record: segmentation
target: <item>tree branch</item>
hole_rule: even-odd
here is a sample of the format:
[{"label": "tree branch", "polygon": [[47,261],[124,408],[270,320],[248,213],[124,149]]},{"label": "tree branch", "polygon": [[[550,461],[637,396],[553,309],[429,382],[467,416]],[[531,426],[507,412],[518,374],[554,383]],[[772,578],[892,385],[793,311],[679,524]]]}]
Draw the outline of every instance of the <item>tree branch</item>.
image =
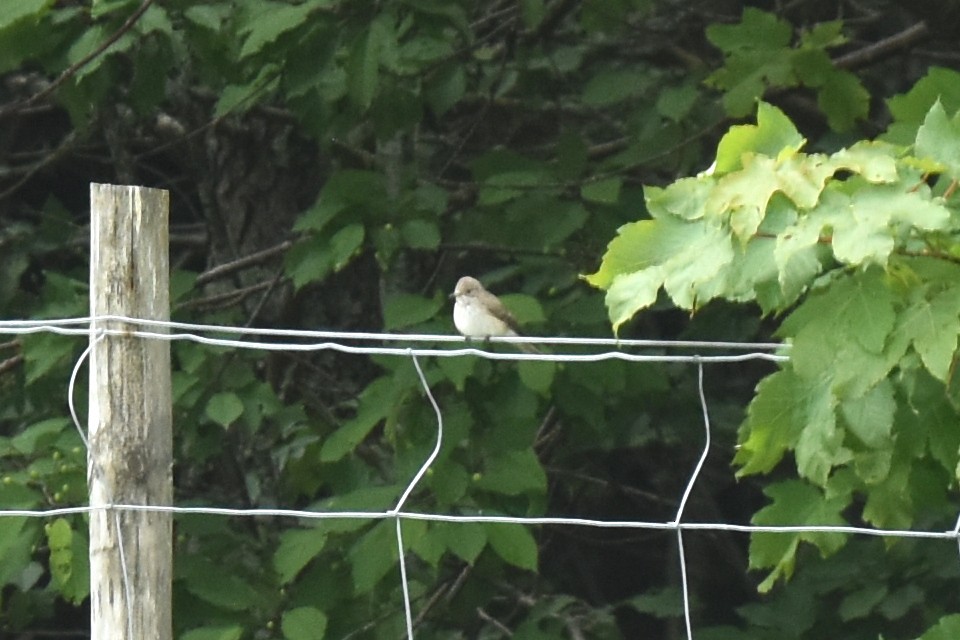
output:
[{"label": "tree branch", "polygon": [[285,252],[293,246],[293,240],[287,240],[277,245],[211,268],[197,276],[195,286],[201,286],[210,282],[224,277],[253,265],[262,263]]},{"label": "tree branch", "polygon": [[873,63],[900,50],[907,48],[928,35],[930,29],[923,20],[904,30],[867,46],[834,59],[835,66],[844,69],[850,69],[859,68]]}]

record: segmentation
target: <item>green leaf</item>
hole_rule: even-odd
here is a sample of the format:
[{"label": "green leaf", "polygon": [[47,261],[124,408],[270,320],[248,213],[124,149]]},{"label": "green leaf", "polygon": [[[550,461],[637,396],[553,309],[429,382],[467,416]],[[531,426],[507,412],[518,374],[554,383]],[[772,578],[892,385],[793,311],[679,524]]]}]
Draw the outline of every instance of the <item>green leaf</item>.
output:
[{"label": "green leaf", "polygon": [[545,15],[545,11],[544,0],[521,0],[520,4],[521,12],[524,24],[527,29],[535,29],[543,19]]},{"label": "green leaf", "polygon": [[292,529],[284,531],[280,536],[280,541],[273,557],[273,565],[280,578],[280,584],[285,585],[292,581],[301,570],[315,557],[323,550],[327,539],[326,531],[319,527],[308,529]]},{"label": "green leaf", "polygon": [[525,386],[541,395],[547,396],[552,385],[557,369],[556,362],[550,362],[522,360],[517,365],[518,375]]},{"label": "green leaf", "polygon": [[679,179],[666,188],[646,185],[644,189],[646,207],[651,217],[655,219],[674,217],[689,220],[696,220],[704,217],[706,202],[713,192],[715,181],[711,179],[703,179],[699,177],[688,177]]},{"label": "green leaf", "polygon": [[435,525],[439,530],[447,548],[464,561],[472,565],[485,547],[488,540],[486,524],[465,522],[463,523],[436,523]]},{"label": "green leaf", "polygon": [[536,540],[526,527],[518,525],[497,523],[486,523],[485,526],[487,539],[491,547],[505,562],[519,568],[536,572],[538,565],[538,552]]},{"label": "green leaf", "polygon": [[818,90],[818,104],[820,108],[827,117],[829,126],[835,131],[842,132],[851,129],[857,120],[865,119],[869,115],[870,95],[861,82],[858,76],[848,71],[833,69]]},{"label": "green leaf", "polygon": [[580,12],[580,24],[585,31],[591,34],[599,32],[609,32],[623,29],[626,22],[626,16],[629,6],[624,0],[584,0]]},{"label": "green leaf", "polygon": [[[471,476],[462,464],[447,459],[432,465],[427,476],[427,481],[441,509],[446,508],[459,502],[466,496],[467,490],[471,483]],[[465,408],[461,407],[453,410],[445,409],[445,437],[457,438],[468,435],[472,418],[466,414]],[[453,360],[462,360],[466,358],[449,358]]]},{"label": "green leaf", "polygon": [[229,114],[243,114],[262,97],[275,89],[279,83],[279,71],[277,66],[273,64],[267,64],[260,67],[258,75],[248,82],[237,84],[229,84],[222,89],[214,109],[214,118],[222,118]]},{"label": "green leaf", "polygon": [[31,384],[42,378],[55,369],[62,366],[73,354],[75,343],[65,337],[54,334],[44,333],[24,336],[22,340],[22,349],[25,362],[26,378],[27,384]]},{"label": "green leaf", "polygon": [[739,125],[731,127],[718,144],[716,158],[712,171],[714,175],[721,175],[742,168],[742,159],[745,153],[758,154],[780,159],[798,152],[804,145],[806,141],[786,115],[775,106],[760,101],[757,107],[757,125]]},{"label": "green leaf", "polygon": [[403,224],[401,228],[401,233],[405,243],[409,247],[415,249],[434,250],[439,246],[441,238],[439,229],[436,223],[428,220],[412,220]]},{"label": "green leaf", "polygon": [[355,223],[346,226],[333,235],[330,241],[330,257],[334,271],[339,271],[349,263],[362,244],[365,236],[365,230],[362,224]]},{"label": "green leaf", "polygon": [[465,382],[473,373],[478,361],[477,359],[472,358],[450,357],[438,358],[438,366],[448,380],[450,380],[458,391],[463,391]]},{"label": "green leaf", "polygon": [[862,396],[845,400],[840,407],[843,416],[847,427],[866,445],[873,448],[891,447],[891,435],[896,407],[893,385],[886,379]]},{"label": "green leaf", "polygon": [[355,594],[364,594],[370,592],[388,572],[395,569],[398,559],[398,554],[395,522],[391,520],[383,520],[374,525],[349,551],[349,558],[351,562],[351,572]]},{"label": "green leaf", "polygon": [[467,75],[461,63],[449,62],[438,69],[428,77],[428,82],[424,91],[426,102],[437,117],[441,117],[455,105],[459,102],[466,92],[467,88]]},{"label": "green leaf", "polygon": [[[812,378],[819,377],[830,363],[818,359],[823,352],[819,344],[840,353],[840,346],[851,337],[868,352],[881,353],[896,321],[894,306],[895,298],[880,270],[872,269],[835,280],[827,287],[810,295],[784,322],[778,334],[787,336],[794,335],[794,348],[790,355],[797,371]],[[817,358],[807,359],[806,344],[811,346],[810,354]]]},{"label": "green leaf", "polygon": [[222,27],[223,23],[227,16],[225,9],[227,7],[206,5],[194,5],[187,8],[183,13],[183,17],[192,24],[211,32],[218,32]]},{"label": "green leaf", "polygon": [[[19,517],[8,516],[0,519],[0,552],[4,560],[0,565],[0,584],[22,583],[24,589],[29,588],[29,582],[24,581],[28,573],[28,567],[34,564],[33,556],[39,537],[37,521]],[[17,492],[25,495],[10,501],[11,485],[0,485],[0,496],[10,508],[36,508],[40,503],[41,496],[38,494],[26,500],[27,490],[21,486],[12,485]],[[39,574],[45,570],[37,568]]]},{"label": "green leaf", "polygon": [[[872,480],[862,512],[863,519],[878,528],[899,529],[908,529],[913,526],[917,507],[913,503],[913,496],[917,495],[916,486],[925,473],[924,468],[900,457],[897,451],[892,451],[889,467],[885,469],[881,468],[870,477],[865,473],[873,470],[857,468],[857,473],[865,476],[864,480]],[[923,491],[928,496],[924,499],[930,499],[942,491],[929,484]],[[954,442],[954,451],[956,451],[956,438],[952,438]],[[932,481],[939,486],[939,480]],[[881,476],[880,471],[886,471]]]},{"label": "green leaf", "polygon": [[354,450],[373,428],[390,413],[398,399],[398,392],[392,377],[381,377],[368,385],[361,394],[356,416],[345,423],[326,439],[321,450],[320,459],[324,462],[335,462]]},{"label": "green leaf", "polygon": [[311,282],[322,280],[331,270],[331,257],[327,249],[329,241],[328,237],[310,237],[305,240],[299,242],[290,249],[285,256],[285,273],[290,277],[295,288],[299,289]]},{"label": "green leaf", "polygon": [[423,106],[420,94],[396,83],[394,79],[388,77],[381,83],[380,88],[374,99],[369,111],[369,116],[374,126],[374,132],[378,139],[384,140],[400,133],[405,133],[419,124],[423,115]]},{"label": "green leaf", "polygon": [[489,461],[486,465],[484,473],[475,483],[478,488],[506,495],[518,495],[529,492],[540,494],[546,490],[546,475],[538,458],[531,448],[519,451],[509,451]]},{"label": "green leaf", "polygon": [[586,201],[601,204],[616,204],[619,199],[622,182],[620,178],[615,177],[592,182],[588,182],[581,187],[581,197]]},{"label": "green leaf", "polygon": [[[67,53],[67,59],[70,64],[78,64],[94,52],[110,35],[103,25],[95,25],[83,32],[72,44]],[[132,34],[126,33],[114,42],[98,55],[79,68],[74,77],[77,82],[90,77],[102,68],[114,55],[128,51],[136,43]]]},{"label": "green leaf", "polygon": [[396,45],[391,16],[386,12],[382,12],[374,19],[366,32],[356,39],[350,51],[347,68],[348,92],[354,103],[362,109],[370,108],[379,85],[379,68],[383,51]]},{"label": "green leaf", "polygon": [[197,276],[197,273],[178,269],[172,269],[170,275],[170,297],[171,303],[182,302],[194,289]]},{"label": "green leaf", "polygon": [[71,423],[70,418],[58,417],[41,421],[26,427],[22,432],[11,438],[10,443],[15,450],[25,455],[33,455],[49,449]]},{"label": "green leaf", "polygon": [[[763,492],[772,500],[771,504],[758,511],[751,520],[752,524],[762,526],[845,525],[841,514],[848,502],[848,496],[841,495],[829,497],[816,488],[797,480],[789,480],[770,485]],[[749,566],[753,569],[773,569],[759,586],[761,592],[768,592],[779,577],[789,578],[793,574],[796,558],[796,552],[801,542],[813,543],[825,557],[840,549],[846,541],[846,534],[815,532],[778,533],[752,533],[749,554]]]},{"label": "green leaf", "polygon": [[432,525],[423,520],[415,519],[405,519],[400,522],[405,546],[410,548],[420,558],[436,569],[446,550],[442,535],[438,533]]},{"label": "green leaf", "polygon": [[121,11],[129,11],[135,8],[137,3],[136,0],[92,0],[90,11],[91,18],[100,18],[114,12]]},{"label": "green leaf", "polygon": [[583,102],[588,105],[596,107],[608,106],[641,95],[650,83],[650,74],[642,71],[629,69],[622,69],[618,70],[605,70],[595,74],[588,81],[583,91]]},{"label": "green leaf", "polygon": [[280,36],[304,24],[311,13],[320,7],[331,4],[330,0],[309,0],[302,4],[296,5],[274,2],[263,3],[256,11],[252,13],[250,22],[240,28],[238,32],[246,35],[239,54],[239,59],[243,59],[261,52],[265,46],[276,41]]},{"label": "green leaf", "polygon": [[734,252],[730,234],[715,225],[683,223],[668,218],[631,223],[620,228],[617,237],[609,244],[599,271],[586,278],[592,285],[607,289],[606,302],[614,332],[637,312],[653,303],[661,285],[679,308],[691,309],[701,306],[724,291],[726,273],[723,269],[734,260]]},{"label": "green leaf", "polygon": [[244,409],[243,402],[235,392],[219,392],[212,396],[207,403],[205,410],[205,415],[211,420],[225,428],[233,424],[243,413]]},{"label": "green leaf", "polygon": [[942,381],[946,382],[950,373],[950,368],[957,349],[957,337],[960,330],[960,290],[956,287],[951,287],[935,295],[932,299],[921,298],[904,311],[898,319],[898,330],[910,338],[913,347],[920,356],[924,365],[934,377]]},{"label": "green leaf", "polygon": [[824,385],[805,398],[806,402],[804,409],[806,421],[796,444],[795,453],[798,473],[803,477],[821,486],[826,484],[830,473],[834,467],[850,461],[852,454],[843,446],[844,434],[837,426],[835,408],[836,400]]},{"label": "green leaf", "polygon": [[792,33],[792,26],[772,14],[749,8],[744,10],[742,21],[736,25],[711,25],[707,30],[707,38],[725,52],[725,64],[707,79],[708,84],[726,90],[723,100],[727,112],[734,117],[745,116],[769,86],[793,86],[797,83],[793,62],[795,53],[788,48]]},{"label": "green leaf", "polygon": [[832,245],[836,258],[845,263],[858,266],[871,263],[885,266],[896,245],[896,239],[904,234],[908,229],[925,230],[936,230],[947,227],[951,213],[940,203],[932,201],[919,189],[904,191],[896,185],[875,185],[857,190],[849,200],[839,193],[831,193],[827,214],[832,223],[833,231]]},{"label": "green leaf", "polygon": [[921,636],[916,640],[952,640],[960,636],[960,614],[952,614],[941,617],[937,624],[930,628]]},{"label": "green leaf", "polygon": [[[527,233],[522,234],[528,237],[516,238],[522,245],[547,248],[561,245],[575,233],[585,228],[590,215],[582,203],[573,201],[562,201],[551,196],[539,195],[526,199],[523,214],[523,220],[518,222]],[[519,212],[520,207],[511,207],[511,214]],[[545,210],[550,215],[544,215]],[[562,245],[560,250],[566,250]]]},{"label": "green leaf", "polygon": [[673,87],[665,87],[657,97],[656,108],[658,113],[667,119],[678,123],[686,121],[701,97],[701,92],[698,86],[692,83],[688,83]]},{"label": "green leaf", "polygon": [[892,143],[906,146],[914,143],[918,128],[928,115],[931,108],[937,101],[941,101],[947,111],[953,112],[960,108],[960,73],[954,70],[938,67],[933,67],[906,93],[889,98],[888,105],[894,120],[883,138]]},{"label": "green leaf", "polygon": [[72,539],[73,532],[68,521],[63,518],[58,518],[44,526],[50,551],[49,565],[52,577],[60,588],[68,583],[72,571],[73,559]]},{"label": "green leaf", "polygon": [[54,0],[18,0],[15,2],[4,2],[0,3],[0,31],[10,28],[17,22],[24,19],[30,18],[36,21],[43,17],[54,3]]},{"label": "green leaf", "polygon": [[327,224],[337,215],[347,208],[347,203],[338,198],[321,195],[313,206],[303,212],[298,218],[294,226],[294,231],[310,231],[319,232],[323,230]]},{"label": "green leaf", "polygon": [[251,583],[236,572],[225,572],[222,567],[210,559],[193,554],[189,560],[184,561],[179,567],[187,591],[205,602],[230,611],[246,611],[260,603],[263,599]]},{"label": "green leaf", "polygon": [[684,608],[683,597],[679,590],[673,586],[659,589],[653,588],[623,601],[622,605],[630,607],[641,613],[648,614],[658,618],[667,619],[677,618],[683,615]]},{"label": "green leaf", "polygon": [[410,68],[413,72],[419,71],[421,67],[430,65],[432,63],[449,59],[454,52],[449,41],[438,37],[430,36],[416,36],[406,41],[399,47],[399,55],[405,64],[405,68]]},{"label": "green leaf", "polygon": [[542,306],[536,297],[526,294],[510,293],[499,296],[501,300],[514,316],[521,325],[532,323],[544,322],[546,319]]},{"label": "green leaf", "polygon": [[360,205],[368,209],[383,209],[385,203],[388,199],[384,174],[375,171],[346,169],[336,171],[327,181],[323,188],[320,198],[353,205]]},{"label": "green leaf", "polygon": [[[395,503],[397,498],[403,490],[404,486],[391,485],[360,488],[320,501],[315,508],[328,511],[383,511]],[[367,522],[343,520],[349,526],[341,530],[348,531],[353,531],[364,527]],[[330,529],[335,523],[328,521],[323,525],[326,529],[339,531],[341,529]]]},{"label": "green leaf", "polygon": [[495,174],[486,179],[481,186],[478,198],[478,204],[485,206],[497,205],[514,200],[537,187],[541,186],[549,179],[546,173],[540,168],[530,170],[508,171]]},{"label": "green leaf", "polygon": [[866,618],[874,612],[877,606],[889,593],[889,588],[884,584],[868,585],[845,596],[838,607],[838,613],[841,619],[846,621]]},{"label": "green leaf", "polygon": [[90,583],[88,559],[88,543],[85,535],[80,531],[74,531],[66,519],[59,518],[44,526],[50,551],[49,562],[50,572],[59,592],[66,600],[75,604],[79,604],[88,597]]},{"label": "green leaf", "polygon": [[758,384],[756,393],[748,408],[747,418],[741,427],[740,444],[733,461],[741,467],[738,476],[769,472],[779,463],[785,453],[796,446],[803,430],[809,421],[811,403],[826,392],[821,385],[810,382],[800,377],[790,368],[786,368],[765,378]]},{"label": "green leaf", "polygon": [[792,36],[792,28],[789,23],[776,17],[774,14],[749,7],[744,9],[741,21],[734,25],[712,24],[707,28],[706,35],[708,40],[726,53],[757,49],[775,51],[788,45]]},{"label": "green leaf", "polygon": [[235,626],[206,626],[190,630],[181,635],[179,640],[239,640],[243,637],[244,631],[243,627],[234,625]]},{"label": "green leaf", "polygon": [[845,169],[859,174],[867,181],[871,183],[891,183],[898,180],[898,171],[896,161],[897,149],[893,146],[882,142],[872,141],[859,141],[851,146],[841,149],[830,156],[830,164],[834,165],[834,170]]},{"label": "green leaf", "polygon": [[286,640],[312,640],[325,637],[327,622],[327,617],[322,611],[313,607],[299,607],[284,612],[281,621],[281,629]]},{"label": "green leaf", "polygon": [[391,296],[385,301],[383,310],[384,322],[384,329],[390,331],[422,323],[433,318],[446,302],[440,297],[428,298],[413,294],[400,293]]},{"label": "green leaf", "polygon": [[931,107],[917,133],[915,147],[915,152],[918,157],[928,157],[937,161],[952,178],[960,178],[960,113],[955,114],[953,118],[948,117],[939,99]]}]

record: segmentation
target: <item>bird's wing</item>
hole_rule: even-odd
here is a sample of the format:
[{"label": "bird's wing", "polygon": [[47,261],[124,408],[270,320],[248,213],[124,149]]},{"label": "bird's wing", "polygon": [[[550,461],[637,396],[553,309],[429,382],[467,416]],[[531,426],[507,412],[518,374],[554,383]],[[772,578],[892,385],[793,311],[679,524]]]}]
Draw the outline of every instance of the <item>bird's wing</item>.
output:
[{"label": "bird's wing", "polygon": [[482,301],[490,311],[492,315],[503,322],[513,331],[519,335],[520,334],[519,325],[516,319],[498,297],[488,291],[484,291]]}]

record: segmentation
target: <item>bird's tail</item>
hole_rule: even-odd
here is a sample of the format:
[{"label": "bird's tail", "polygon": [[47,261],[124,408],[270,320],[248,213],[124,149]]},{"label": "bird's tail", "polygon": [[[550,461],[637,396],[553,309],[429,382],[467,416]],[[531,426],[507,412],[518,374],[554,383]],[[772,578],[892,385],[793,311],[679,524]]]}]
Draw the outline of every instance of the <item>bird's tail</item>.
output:
[{"label": "bird's tail", "polygon": [[536,347],[535,345],[527,343],[515,343],[515,346],[519,348],[522,351],[532,354],[543,354],[544,352]]}]

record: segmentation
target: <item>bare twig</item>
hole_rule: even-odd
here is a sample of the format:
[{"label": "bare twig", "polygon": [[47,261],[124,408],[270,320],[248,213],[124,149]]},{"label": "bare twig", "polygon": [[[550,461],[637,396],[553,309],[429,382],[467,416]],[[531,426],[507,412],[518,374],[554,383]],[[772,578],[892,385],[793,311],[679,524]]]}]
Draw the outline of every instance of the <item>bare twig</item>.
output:
[{"label": "bare twig", "polygon": [[187,301],[176,306],[178,310],[202,307],[212,307],[217,306],[224,308],[238,304],[251,295],[258,292],[271,289],[275,285],[274,278],[269,280],[260,282],[250,286],[202,298]]},{"label": "bare twig", "polygon": [[928,35],[929,29],[926,23],[921,21],[902,31],[867,46],[834,59],[834,63],[838,68],[847,69],[859,68],[875,62],[900,50],[907,48]]},{"label": "bare twig", "polygon": [[4,200],[13,194],[28,181],[44,168],[54,163],[58,160],[66,155],[76,144],[78,140],[77,131],[73,130],[67,135],[56,149],[46,155],[30,167],[19,180],[0,193],[0,200]]},{"label": "bare twig", "polygon": [[414,628],[419,626],[436,604],[442,600],[449,602],[465,581],[467,576],[471,573],[472,569],[471,565],[465,564],[455,580],[451,583],[447,583],[433,593],[429,599],[421,608],[413,623]]},{"label": "bare twig", "polygon": [[274,246],[217,266],[207,270],[199,275],[195,281],[196,286],[201,286],[210,282],[227,276],[235,272],[266,261],[282,254],[293,246],[293,240],[288,240]]},{"label": "bare twig", "polygon": [[269,286],[265,289],[256,306],[251,312],[247,321],[244,327],[251,327],[259,316],[266,302],[272,294],[278,285],[283,280],[284,268],[282,265],[277,270],[274,277]]},{"label": "bare twig", "polygon": [[0,375],[12,370],[24,362],[24,356],[18,355],[2,361],[0,361]]},{"label": "bare twig", "polygon": [[502,623],[494,618],[481,607],[477,607],[477,613],[480,618],[492,625],[503,633],[508,637],[513,637],[513,632]]}]

